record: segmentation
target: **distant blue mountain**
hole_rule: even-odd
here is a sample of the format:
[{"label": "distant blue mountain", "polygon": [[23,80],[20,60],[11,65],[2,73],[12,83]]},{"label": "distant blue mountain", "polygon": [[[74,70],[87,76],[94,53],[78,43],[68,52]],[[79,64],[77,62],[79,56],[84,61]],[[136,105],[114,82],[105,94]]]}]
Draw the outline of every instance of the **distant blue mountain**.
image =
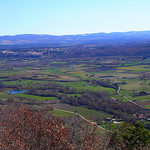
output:
[{"label": "distant blue mountain", "polygon": [[12,36],[0,36],[0,45],[21,45],[19,44],[28,45],[36,45],[40,44],[47,45],[55,45],[59,44],[64,45],[69,45],[88,44],[111,44],[121,44],[129,42],[150,42],[150,31],[132,31],[130,32],[121,32],[103,33],[84,34],[72,35],[64,35],[60,36],[52,35],[48,35],[24,34]]}]

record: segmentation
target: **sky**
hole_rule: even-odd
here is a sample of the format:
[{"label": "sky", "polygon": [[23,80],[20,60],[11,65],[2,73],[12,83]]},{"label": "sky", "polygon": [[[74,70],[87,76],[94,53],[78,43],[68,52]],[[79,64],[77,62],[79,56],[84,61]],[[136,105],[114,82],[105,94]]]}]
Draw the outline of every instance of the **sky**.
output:
[{"label": "sky", "polygon": [[5,35],[28,34],[43,34],[60,35],[83,34],[89,33],[108,32],[118,32],[137,31],[141,31],[150,30],[150,0],[0,0],[0,36]]}]

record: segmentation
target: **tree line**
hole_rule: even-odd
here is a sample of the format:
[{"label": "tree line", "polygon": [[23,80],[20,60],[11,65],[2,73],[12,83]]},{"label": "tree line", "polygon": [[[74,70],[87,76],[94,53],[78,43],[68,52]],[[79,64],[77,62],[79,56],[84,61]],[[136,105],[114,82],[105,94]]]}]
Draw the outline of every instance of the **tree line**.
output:
[{"label": "tree line", "polygon": [[[109,93],[106,91],[100,91],[102,92],[96,91],[82,90],[78,90],[74,88],[69,88],[68,86],[64,86],[59,84],[54,83],[40,84],[42,83],[38,83],[34,84],[31,84],[33,85],[27,87],[28,94],[40,96],[52,97],[56,97],[61,100],[62,103],[66,103],[75,106],[86,106],[90,109],[93,109],[107,112],[111,114],[112,114],[118,118],[131,122],[135,122],[136,121],[136,117],[135,119],[134,114],[139,113],[147,113],[143,109],[129,102],[125,102],[123,103],[113,100],[109,97]],[[72,95],[73,93],[73,97]]]}]

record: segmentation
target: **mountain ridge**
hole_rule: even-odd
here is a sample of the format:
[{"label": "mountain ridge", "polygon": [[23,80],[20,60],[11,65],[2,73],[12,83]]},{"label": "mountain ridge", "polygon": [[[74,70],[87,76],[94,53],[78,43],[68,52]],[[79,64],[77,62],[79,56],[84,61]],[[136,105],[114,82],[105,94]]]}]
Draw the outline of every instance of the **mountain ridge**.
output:
[{"label": "mountain ridge", "polygon": [[131,31],[127,32],[115,32],[107,33],[103,32],[86,34],[66,35],[58,35],[38,34],[26,34],[12,35],[0,36],[0,48],[14,47],[18,47],[25,46],[29,47],[44,46],[55,46],[59,45],[63,46],[82,45],[113,45],[117,44],[118,45],[122,45],[130,43],[150,43],[150,31]]}]

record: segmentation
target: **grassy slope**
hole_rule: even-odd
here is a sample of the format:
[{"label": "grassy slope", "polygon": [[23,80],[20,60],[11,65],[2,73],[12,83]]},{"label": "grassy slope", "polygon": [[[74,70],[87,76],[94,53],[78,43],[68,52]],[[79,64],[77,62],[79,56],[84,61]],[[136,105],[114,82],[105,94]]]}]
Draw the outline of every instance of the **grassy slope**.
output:
[{"label": "grassy slope", "polygon": [[56,116],[59,117],[69,117],[76,116],[76,114],[71,113],[62,111],[60,110],[51,110],[50,112],[51,114]]},{"label": "grassy slope", "polygon": [[23,94],[17,94],[13,96],[17,97],[21,97],[26,98],[35,99],[39,101],[52,100],[56,100],[58,98],[54,97],[44,97],[31,95]]},{"label": "grassy slope", "polygon": [[57,109],[67,110],[73,112],[77,111],[77,113],[81,114],[83,116],[88,119],[91,118],[96,119],[97,117],[102,118],[108,117],[112,117],[112,115],[104,112],[100,111],[93,110],[82,107],[75,106],[71,106],[67,104],[52,104],[53,107]]}]

